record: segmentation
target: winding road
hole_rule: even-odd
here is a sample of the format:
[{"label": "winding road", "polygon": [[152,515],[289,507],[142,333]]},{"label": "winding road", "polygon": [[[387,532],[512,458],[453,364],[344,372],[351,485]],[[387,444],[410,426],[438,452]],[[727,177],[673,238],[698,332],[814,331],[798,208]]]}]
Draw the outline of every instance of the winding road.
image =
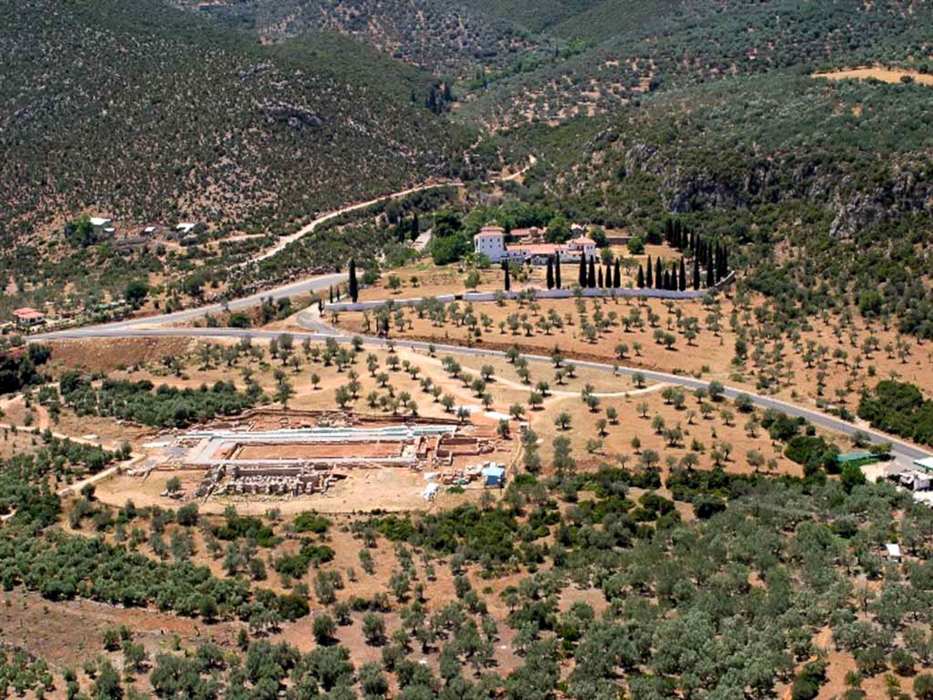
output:
[{"label": "winding road", "polygon": [[[97,335],[85,334],[80,337],[115,337],[109,331],[116,329],[129,329],[152,328],[185,322],[227,310],[238,310],[260,305],[266,299],[291,298],[323,290],[347,281],[347,273],[331,273],[293,282],[237,299],[224,302],[217,302],[202,306],[170,313],[133,319],[97,326],[81,327],[80,331],[94,333],[108,331],[107,335]],[[290,244],[313,232],[319,226],[345,214],[364,209],[379,203],[403,198],[418,192],[448,187],[461,187],[465,184],[460,179],[420,185],[362,202],[355,203],[321,215],[295,233],[281,238],[273,245],[249,259],[244,264],[257,263],[272,257],[283,250]],[[529,155],[528,162],[524,167],[513,173],[483,181],[484,184],[493,184],[517,180],[538,163],[535,155]],[[55,333],[41,335],[47,339]]]},{"label": "winding road", "polygon": [[[860,427],[820,411],[726,385],[724,395],[731,400],[742,394],[748,395],[756,407],[764,409],[773,408],[792,416],[805,418],[817,426],[851,436],[861,429],[875,443],[889,442],[892,446],[892,455],[904,462],[930,456],[928,452],[913,444],[875,430]],[[230,338],[272,339],[282,335],[282,331],[249,330],[228,328],[147,328],[127,326],[108,325],[73,329],[31,336],[30,342],[70,339],[149,337]],[[635,367],[629,367],[589,361],[573,360],[576,367],[630,376],[639,373],[648,381],[664,383],[690,389],[708,387],[708,381]],[[426,352],[433,347],[435,352],[451,353],[479,357],[505,357],[505,352],[490,349],[414,341],[393,340],[396,347]],[[296,340],[308,339],[320,342],[330,337],[339,342],[349,342],[353,336],[330,331],[326,332],[322,321],[311,322],[305,314],[299,314],[299,325],[313,325],[313,330],[305,332],[288,332]],[[385,347],[387,339],[368,336],[360,336],[366,346]],[[550,364],[552,358],[543,355],[523,354],[530,362]]]},{"label": "winding road", "polygon": [[[325,289],[346,280],[344,272],[313,277],[224,303],[217,303],[167,314],[100,325],[75,328],[32,335],[28,338],[29,342],[75,339],[98,339],[144,337],[237,338],[271,339],[281,335],[282,331],[218,328],[168,327],[174,324],[188,321],[227,309],[234,310],[258,305],[265,299],[291,297]],[[860,427],[824,412],[727,385],[723,395],[732,399],[743,394],[750,397],[755,406],[764,409],[776,409],[792,416],[805,418],[817,426],[851,436],[861,429],[874,443],[889,442],[892,446],[892,454],[903,463],[930,456],[929,452],[913,444],[878,431]],[[253,259],[258,262],[269,257],[313,230],[319,225],[342,214],[419,191],[438,187],[457,186],[457,181],[439,184],[424,185],[349,206],[322,216],[294,234],[285,238]],[[606,363],[574,360],[575,366],[629,376],[639,373],[647,380],[692,389],[709,386],[708,381],[635,367],[616,366]],[[298,314],[298,324],[307,330],[289,333],[298,340],[322,341],[329,337],[341,342],[349,342],[352,336],[342,334],[330,327],[314,309]],[[394,340],[396,346],[425,352],[432,347],[436,351],[480,357],[505,357],[505,352],[481,348],[412,341]],[[518,172],[495,180],[499,182],[517,179],[537,162],[532,155],[527,166]],[[377,337],[361,336],[366,346],[385,346],[388,341]],[[530,362],[551,363],[550,356],[525,354]]]}]

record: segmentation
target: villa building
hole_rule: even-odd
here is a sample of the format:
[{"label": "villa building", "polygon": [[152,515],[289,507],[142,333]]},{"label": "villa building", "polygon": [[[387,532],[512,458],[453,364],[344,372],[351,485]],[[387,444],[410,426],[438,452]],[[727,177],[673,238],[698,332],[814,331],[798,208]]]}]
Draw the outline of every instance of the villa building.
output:
[{"label": "villa building", "polygon": [[581,255],[588,260],[598,255],[598,250],[594,241],[584,236],[573,238],[562,244],[538,242],[521,242],[506,246],[504,229],[497,226],[485,226],[474,238],[474,249],[476,253],[484,255],[494,264],[505,260],[534,265],[545,265],[549,258],[559,257],[562,262],[572,263],[579,262]]}]

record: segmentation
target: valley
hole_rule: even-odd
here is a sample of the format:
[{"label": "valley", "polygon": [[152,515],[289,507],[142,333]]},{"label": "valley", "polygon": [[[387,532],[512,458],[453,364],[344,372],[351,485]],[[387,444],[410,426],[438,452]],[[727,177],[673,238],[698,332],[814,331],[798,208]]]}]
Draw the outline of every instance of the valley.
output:
[{"label": "valley", "polygon": [[924,2],[653,0],[216,0],[0,1],[0,507],[0,698],[83,700],[857,700],[933,698],[933,622],[929,610],[933,524],[933,101],[933,7]]}]

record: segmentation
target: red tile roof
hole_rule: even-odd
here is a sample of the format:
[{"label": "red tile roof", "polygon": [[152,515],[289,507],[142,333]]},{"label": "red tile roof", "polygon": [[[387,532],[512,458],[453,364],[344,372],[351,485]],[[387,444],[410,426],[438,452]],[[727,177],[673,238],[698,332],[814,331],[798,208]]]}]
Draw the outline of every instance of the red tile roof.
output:
[{"label": "red tile roof", "polygon": [[30,307],[23,307],[13,311],[13,315],[20,320],[35,320],[42,319],[46,316],[42,312]]}]

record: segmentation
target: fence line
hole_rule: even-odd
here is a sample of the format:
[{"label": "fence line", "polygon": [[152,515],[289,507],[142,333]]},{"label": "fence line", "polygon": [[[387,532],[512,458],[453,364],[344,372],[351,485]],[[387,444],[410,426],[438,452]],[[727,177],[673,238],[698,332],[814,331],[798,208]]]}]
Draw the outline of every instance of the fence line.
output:
[{"label": "fence line", "polygon": [[[431,298],[445,304],[457,301],[472,303],[495,302],[498,298],[515,299],[532,291],[534,299],[562,299],[575,297],[574,291],[570,289],[534,289],[522,292],[518,291],[468,292],[461,294],[438,295],[434,297],[410,297],[402,299],[385,299],[355,302],[337,302],[325,304],[324,312],[347,312],[375,310],[390,304],[394,307],[405,307],[416,306],[427,298]],[[735,278],[735,272],[731,272],[711,289],[691,290],[682,291],[645,288],[625,288],[613,289],[585,288],[581,290],[581,296],[588,298],[601,297],[634,298],[641,297],[679,300],[700,299],[711,293],[717,292],[731,284]]]}]

